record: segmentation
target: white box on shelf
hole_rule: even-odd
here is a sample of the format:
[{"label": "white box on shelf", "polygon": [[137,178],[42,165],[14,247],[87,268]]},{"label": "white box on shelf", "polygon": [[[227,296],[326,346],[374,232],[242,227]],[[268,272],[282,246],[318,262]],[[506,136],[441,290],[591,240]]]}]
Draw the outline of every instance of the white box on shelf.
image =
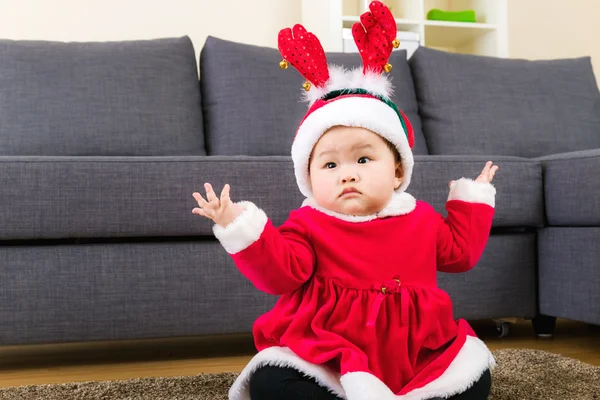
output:
[{"label": "white box on shelf", "polygon": [[[407,52],[407,57],[410,58],[420,45],[420,41],[419,34],[414,32],[402,31],[397,31],[397,37],[400,42],[400,45],[398,49],[405,49]],[[344,28],[342,31],[343,51],[344,53],[358,52],[358,49],[356,45],[350,28]]]}]

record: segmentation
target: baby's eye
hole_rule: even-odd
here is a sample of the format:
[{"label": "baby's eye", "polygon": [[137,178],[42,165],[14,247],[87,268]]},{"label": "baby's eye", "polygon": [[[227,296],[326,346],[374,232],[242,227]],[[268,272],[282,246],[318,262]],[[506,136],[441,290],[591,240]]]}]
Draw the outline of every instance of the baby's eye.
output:
[{"label": "baby's eye", "polygon": [[369,157],[363,157],[359,158],[358,162],[361,163],[368,163],[366,162],[370,161]]},{"label": "baby's eye", "polygon": [[329,162],[325,164],[325,168],[331,169],[336,167],[336,164],[333,162]]}]

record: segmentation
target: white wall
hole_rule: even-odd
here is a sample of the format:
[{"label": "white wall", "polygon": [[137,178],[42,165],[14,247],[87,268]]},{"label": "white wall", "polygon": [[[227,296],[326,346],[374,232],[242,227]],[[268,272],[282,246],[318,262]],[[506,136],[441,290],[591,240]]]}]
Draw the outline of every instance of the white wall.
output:
[{"label": "white wall", "polygon": [[191,38],[198,54],[208,35],[241,42],[275,47],[277,43],[277,34],[281,28],[301,21],[301,0],[115,0],[0,0],[0,39],[33,39],[67,41],[102,41],[172,37],[187,35]]},{"label": "white wall", "polygon": [[509,6],[508,14],[509,28],[509,57],[515,58],[544,59],[567,57],[591,56],[598,83],[600,86],[600,2],[596,0],[508,0]]},{"label": "white wall", "polygon": [[[62,0],[0,0],[0,38],[72,41],[137,39],[189,35],[198,53],[207,35],[211,35],[239,42],[276,47],[278,30],[302,21],[302,12],[312,12],[302,8],[302,0]],[[600,82],[600,2],[596,0],[509,0],[509,57],[537,59],[591,55],[596,73]],[[326,16],[329,9],[328,0],[304,0],[319,15]]]}]

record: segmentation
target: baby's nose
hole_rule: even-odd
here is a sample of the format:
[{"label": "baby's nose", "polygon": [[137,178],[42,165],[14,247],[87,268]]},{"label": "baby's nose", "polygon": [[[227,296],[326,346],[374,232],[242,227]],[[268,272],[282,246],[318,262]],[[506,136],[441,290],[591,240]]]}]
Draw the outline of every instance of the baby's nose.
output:
[{"label": "baby's nose", "polygon": [[357,181],[357,179],[356,175],[348,174],[349,175],[345,175],[342,179],[342,183],[346,183],[355,182]]}]

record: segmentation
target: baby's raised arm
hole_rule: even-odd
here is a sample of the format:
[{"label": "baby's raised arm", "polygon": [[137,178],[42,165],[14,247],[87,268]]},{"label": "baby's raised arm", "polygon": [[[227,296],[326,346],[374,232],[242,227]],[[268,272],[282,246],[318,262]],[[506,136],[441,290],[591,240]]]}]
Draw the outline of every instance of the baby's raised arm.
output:
[{"label": "baby's raised arm", "polygon": [[202,215],[214,221],[213,231],[216,237],[231,256],[239,270],[260,290],[270,294],[279,295],[290,293],[302,286],[313,274],[315,263],[314,253],[307,230],[301,219],[293,212],[288,220],[279,228],[275,227],[265,213],[252,202],[244,201],[233,204],[229,195],[229,185],[225,185],[219,199],[215,194],[210,184],[204,184],[207,191],[206,200],[197,192],[193,194],[200,207],[192,210],[194,214]]},{"label": "baby's raised arm", "polygon": [[491,182],[498,168],[489,161],[484,167],[481,174],[474,180],[463,178],[450,182],[450,191],[446,207],[448,214],[444,219],[440,214],[437,230],[437,260],[438,270],[444,272],[464,272],[474,267],[481,256],[488,241],[494,213],[496,191]]}]

